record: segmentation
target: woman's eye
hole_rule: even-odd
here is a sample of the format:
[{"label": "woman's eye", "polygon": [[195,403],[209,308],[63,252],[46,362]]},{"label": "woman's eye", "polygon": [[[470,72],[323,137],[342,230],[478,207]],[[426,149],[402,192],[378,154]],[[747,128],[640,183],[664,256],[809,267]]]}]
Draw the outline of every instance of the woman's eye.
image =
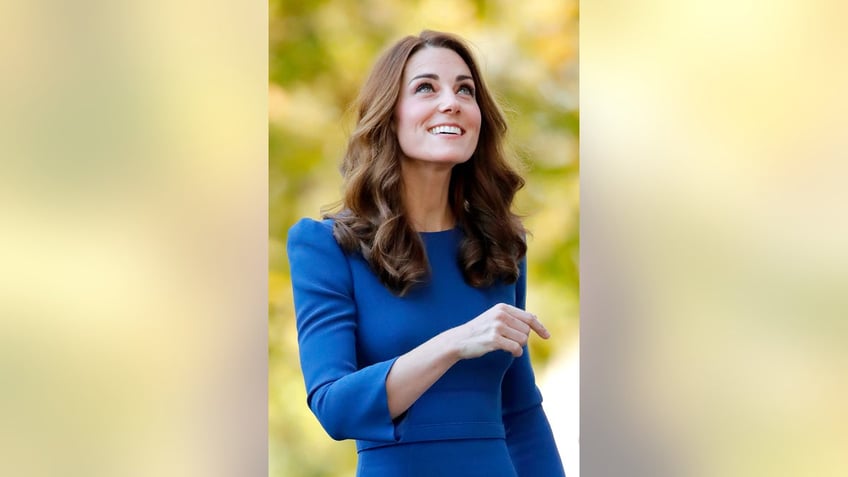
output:
[{"label": "woman's eye", "polygon": [[474,96],[474,88],[468,85],[462,85],[457,92],[471,96]]},{"label": "woman's eye", "polygon": [[433,92],[434,90],[431,84],[427,83],[423,83],[419,85],[418,85],[415,90],[416,93],[427,92]]}]

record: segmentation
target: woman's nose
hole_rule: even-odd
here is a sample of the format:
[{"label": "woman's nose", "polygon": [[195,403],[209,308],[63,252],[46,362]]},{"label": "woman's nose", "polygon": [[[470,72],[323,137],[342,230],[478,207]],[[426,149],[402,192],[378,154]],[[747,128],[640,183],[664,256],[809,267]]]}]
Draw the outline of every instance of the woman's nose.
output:
[{"label": "woman's nose", "polygon": [[457,96],[453,91],[448,90],[443,93],[440,106],[440,112],[447,113],[459,113],[460,111],[459,102]]}]

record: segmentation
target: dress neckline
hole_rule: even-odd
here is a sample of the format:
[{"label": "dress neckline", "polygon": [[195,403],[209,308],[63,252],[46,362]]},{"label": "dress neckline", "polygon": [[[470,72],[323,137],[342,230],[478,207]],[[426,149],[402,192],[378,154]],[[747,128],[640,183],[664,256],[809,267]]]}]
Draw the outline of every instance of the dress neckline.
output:
[{"label": "dress neckline", "polygon": [[422,236],[434,236],[445,235],[450,233],[453,232],[458,229],[457,225],[452,227],[444,230],[434,231],[421,231],[417,233],[421,235]]}]

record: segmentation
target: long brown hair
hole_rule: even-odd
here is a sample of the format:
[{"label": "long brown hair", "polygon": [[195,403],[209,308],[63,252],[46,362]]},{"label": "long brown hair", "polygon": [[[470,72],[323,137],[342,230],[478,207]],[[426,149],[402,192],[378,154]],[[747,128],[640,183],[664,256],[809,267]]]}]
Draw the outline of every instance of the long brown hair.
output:
[{"label": "long brown hair", "polygon": [[357,102],[358,121],[350,137],[341,168],[344,179],[344,193],[339,213],[326,215],[334,220],[334,237],[347,252],[359,251],[385,286],[402,297],[413,285],[425,281],[430,271],[422,239],[409,222],[403,204],[403,185],[400,166],[401,150],[392,123],[403,74],[408,58],[424,47],[449,48],[464,60],[471,72],[475,86],[476,98],[481,114],[481,126],[477,147],[469,160],[453,167],[450,180],[449,205],[464,236],[458,256],[465,280],[472,286],[485,288],[499,279],[511,284],[517,280],[520,261],[526,253],[525,231],[518,217],[510,210],[515,194],[524,184],[523,178],[508,164],[504,148],[507,125],[502,112],[486,86],[471,52],[462,39],[451,34],[426,30],[417,36],[407,36],[390,47],[377,61],[363,87]]}]

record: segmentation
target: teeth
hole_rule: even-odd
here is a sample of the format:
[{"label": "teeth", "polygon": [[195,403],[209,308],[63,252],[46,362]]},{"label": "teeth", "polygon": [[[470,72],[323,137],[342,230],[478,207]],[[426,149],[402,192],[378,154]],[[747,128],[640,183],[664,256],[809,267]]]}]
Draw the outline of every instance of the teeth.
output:
[{"label": "teeth", "polygon": [[442,126],[437,126],[430,129],[429,132],[432,134],[454,134],[458,135],[461,134],[461,128],[454,126],[448,126],[444,125]]}]

